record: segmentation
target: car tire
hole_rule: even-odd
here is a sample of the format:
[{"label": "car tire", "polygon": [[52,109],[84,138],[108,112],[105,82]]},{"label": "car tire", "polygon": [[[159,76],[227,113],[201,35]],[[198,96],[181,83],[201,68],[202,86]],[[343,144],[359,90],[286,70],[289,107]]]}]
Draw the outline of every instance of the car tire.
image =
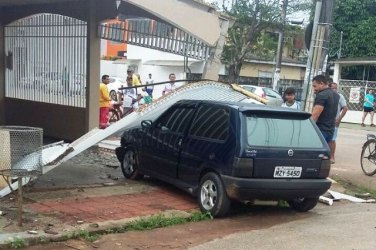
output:
[{"label": "car tire", "polygon": [[117,101],[117,96],[116,91],[112,90],[111,90],[109,94],[111,98],[113,101]]},{"label": "car tire", "polygon": [[125,177],[125,178],[133,180],[138,180],[143,178],[143,175],[139,173],[138,165],[138,161],[137,156],[134,150],[130,149],[126,150],[122,161],[121,162],[121,168],[122,172]]},{"label": "car tire", "polygon": [[222,217],[226,215],[230,207],[231,202],[227,195],[226,191],[222,182],[219,176],[215,173],[209,172],[202,177],[200,181],[199,187],[198,200],[199,206],[202,212],[208,212],[214,217]]},{"label": "car tire", "polygon": [[292,200],[288,201],[290,207],[297,211],[302,212],[306,212],[312,209],[317,205],[319,198],[317,197],[313,198],[299,198]]}]

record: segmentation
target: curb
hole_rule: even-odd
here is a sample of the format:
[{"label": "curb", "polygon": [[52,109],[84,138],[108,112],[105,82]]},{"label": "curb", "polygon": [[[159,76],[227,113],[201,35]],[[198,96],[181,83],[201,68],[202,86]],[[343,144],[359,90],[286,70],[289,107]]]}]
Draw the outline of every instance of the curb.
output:
[{"label": "curb", "polygon": [[78,227],[70,226],[62,231],[65,231],[55,235],[46,233],[42,230],[36,234],[30,234],[26,232],[0,234],[0,248],[1,250],[10,248],[9,244],[13,240],[18,238],[24,240],[25,246],[26,247],[34,245],[52,242],[60,242],[64,241],[69,240],[69,234],[82,230],[91,233],[102,233],[107,230],[117,228],[138,220],[148,218],[154,216],[163,215],[167,217],[178,216],[185,218],[189,218],[190,214],[191,213],[179,210],[167,210],[162,212],[151,215],[134,217],[125,219],[117,220],[110,220],[102,222],[93,223],[84,223]]}]

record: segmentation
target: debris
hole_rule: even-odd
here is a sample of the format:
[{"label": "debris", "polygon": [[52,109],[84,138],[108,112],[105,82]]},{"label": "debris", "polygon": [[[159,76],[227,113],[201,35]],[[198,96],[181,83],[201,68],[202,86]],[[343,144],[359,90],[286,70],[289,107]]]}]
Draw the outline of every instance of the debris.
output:
[{"label": "debris", "polygon": [[320,196],[319,199],[319,201],[330,206],[333,205],[333,199],[328,198],[324,196]]},{"label": "debris", "polygon": [[35,234],[33,235],[38,234],[38,232],[34,230],[30,230],[26,232],[28,232],[28,234]]},{"label": "debris", "polygon": [[359,193],[354,195],[356,196],[355,197],[367,199],[365,198],[371,198],[371,194],[369,193]]},{"label": "debris", "polygon": [[78,219],[77,224],[83,224],[85,222],[81,220],[79,220]]},{"label": "debris", "polygon": [[116,184],[112,182],[107,182],[102,184],[104,185],[102,186],[113,186]]},{"label": "debris", "polygon": [[338,200],[343,199],[351,201],[357,203],[372,203],[376,202],[375,199],[369,199],[367,200],[359,198],[352,196],[337,192],[330,190],[327,191],[333,196],[334,200]]},{"label": "debris", "polygon": [[114,243],[118,246],[121,246],[121,243]]},{"label": "debris", "polygon": [[2,211],[0,211],[0,216],[2,216],[6,214]]},{"label": "debris", "polygon": [[93,223],[89,225],[90,227],[97,228],[99,227],[99,224],[97,223]]}]

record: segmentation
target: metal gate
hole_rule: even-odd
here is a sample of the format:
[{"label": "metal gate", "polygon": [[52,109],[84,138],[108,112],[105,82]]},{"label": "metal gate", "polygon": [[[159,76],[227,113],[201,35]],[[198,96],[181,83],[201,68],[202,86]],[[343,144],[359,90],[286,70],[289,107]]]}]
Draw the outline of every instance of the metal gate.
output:
[{"label": "metal gate", "polygon": [[376,90],[376,82],[372,81],[360,80],[350,80],[340,79],[339,84],[339,92],[345,97],[349,110],[358,111],[362,111],[363,109],[364,98],[368,89],[371,89]]},{"label": "metal gate", "polygon": [[39,14],[16,21],[5,27],[6,78],[6,97],[48,103],[77,107],[86,107],[86,58],[87,36],[87,27],[86,22],[69,17],[53,14]]}]

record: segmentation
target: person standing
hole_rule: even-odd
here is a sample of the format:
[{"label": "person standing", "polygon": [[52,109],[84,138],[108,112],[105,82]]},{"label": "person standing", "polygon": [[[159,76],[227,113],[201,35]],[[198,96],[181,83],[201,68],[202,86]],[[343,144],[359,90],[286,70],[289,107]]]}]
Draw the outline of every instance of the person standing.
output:
[{"label": "person standing", "polygon": [[365,97],[365,99],[363,107],[363,113],[361,126],[364,127],[365,127],[364,121],[368,113],[370,114],[370,126],[372,127],[376,126],[373,124],[374,110],[374,104],[375,100],[374,95],[373,96],[374,91],[373,89],[369,89],[368,93]]},{"label": "person standing", "polygon": [[129,76],[132,80],[132,86],[139,86],[141,84],[139,79],[137,75],[136,75],[132,69],[128,69],[127,72],[127,78],[129,78]]},{"label": "person standing", "polygon": [[110,97],[107,85],[110,81],[109,76],[107,75],[103,75],[102,78],[102,82],[100,83],[99,94],[99,101],[100,113],[99,126],[102,130],[103,129],[109,126],[108,119],[109,121],[109,110],[111,106],[111,97]]},{"label": "person standing", "polygon": [[[137,95],[137,93],[136,88],[130,88],[126,89],[123,89],[118,91],[118,100],[122,100],[123,114],[126,115],[138,109],[138,102],[141,98],[141,95]],[[132,77],[127,77],[127,87],[132,87]]]},{"label": "person standing", "polygon": [[336,117],[335,124],[335,128],[332,139],[329,144],[331,153],[331,163],[334,164],[335,162],[336,139],[337,137],[339,126],[343,117],[344,117],[348,110],[346,101],[344,97],[341,93],[338,93],[338,87],[337,83],[333,82],[329,84],[329,87],[339,95],[339,100]]},{"label": "person standing", "polygon": [[316,123],[322,134],[326,142],[329,144],[332,139],[334,131],[338,104],[339,102],[339,95],[330,88],[329,88],[327,80],[323,75],[318,75],[313,78],[312,86],[316,95],[312,112],[312,118]]},{"label": "person standing", "polygon": [[300,103],[295,100],[295,89],[291,87],[287,87],[284,93],[284,98],[285,102],[281,105],[281,107],[285,107],[295,109],[300,109]]},{"label": "person standing", "polygon": [[[154,86],[146,86],[145,89],[145,90],[150,97],[153,98],[153,94]],[[150,73],[149,72],[148,77],[146,81],[146,85],[152,84],[154,83],[154,80],[152,78],[152,74]]]},{"label": "person standing", "polygon": [[165,95],[171,92],[177,88],[175,87],[177,87],[175,82],[176,78],[175,74],[170,72],[169,77],[170,82],[166,84],[165,84],[163,92],[162,90],[162,95]]}]

